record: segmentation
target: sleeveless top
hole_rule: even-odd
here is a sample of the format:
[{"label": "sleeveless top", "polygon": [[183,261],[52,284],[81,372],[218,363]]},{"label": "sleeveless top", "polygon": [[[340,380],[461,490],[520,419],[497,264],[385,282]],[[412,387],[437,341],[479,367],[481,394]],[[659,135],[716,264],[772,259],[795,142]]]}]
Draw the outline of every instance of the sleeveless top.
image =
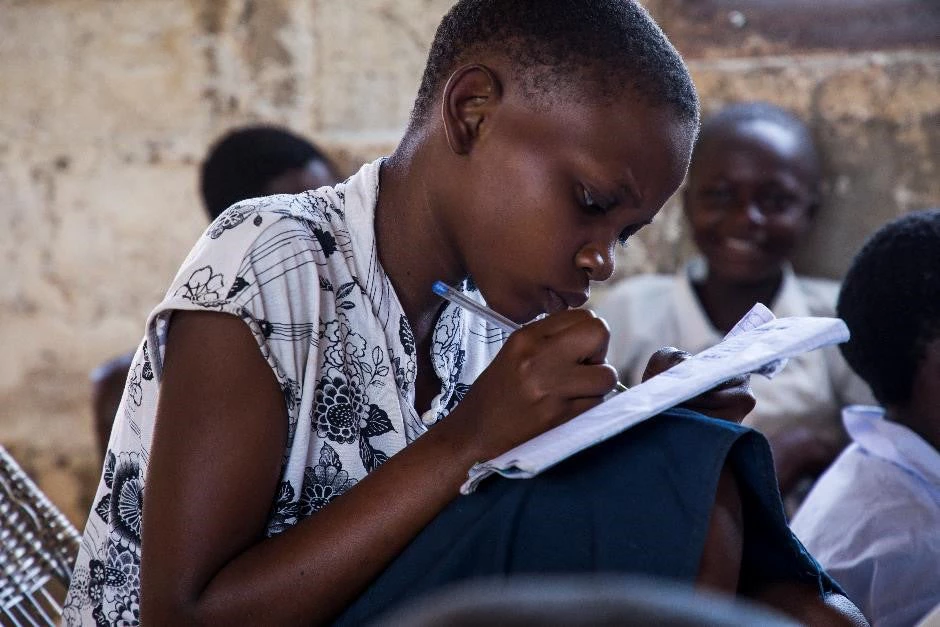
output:
[{"label": "sleeveless top", "polygon": [[[133,361],[109,443],[104,468],[82,540],[63,614],[66,624],[136,625],[139,618],[141,527],[149,454],[160,388],[167,327],[174,310],[206,310],[238,316],[249,327],[284,394],[288,432],[279,489],[272,503],[265,533],[274,536],[316,512],[415,439],[454,408],[504,343],[507,334],[475,315],[448,303],[443,309],[433,332],[432,364],[442,386],[429,411],[419,417],[414,408],[416,361],[414,337],[398,298],[379,261],[373,228],[381,160],[366,165],[347,181],[332,188],[249,200],[233,205],[210,226],[187,257],[164,298],[148,318],[145,335]],[[467,295],[483,303],[480,293],[467,289]]]}]

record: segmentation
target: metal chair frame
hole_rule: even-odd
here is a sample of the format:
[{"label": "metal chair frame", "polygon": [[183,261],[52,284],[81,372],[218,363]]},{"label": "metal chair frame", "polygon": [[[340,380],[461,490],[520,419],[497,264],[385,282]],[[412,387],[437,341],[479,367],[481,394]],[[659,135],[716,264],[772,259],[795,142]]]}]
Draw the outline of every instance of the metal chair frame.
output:
[{"label": "metal chair frame", "polygon": [[72,565],[79,548],[80,536],[76,529],[28,476],[4,448],[0,445],[0,618],[0,622],[17,627],[26,626],[55,625],[61,613],[61,605],[47,588],[55,583],[67,590],[70,582]]}]

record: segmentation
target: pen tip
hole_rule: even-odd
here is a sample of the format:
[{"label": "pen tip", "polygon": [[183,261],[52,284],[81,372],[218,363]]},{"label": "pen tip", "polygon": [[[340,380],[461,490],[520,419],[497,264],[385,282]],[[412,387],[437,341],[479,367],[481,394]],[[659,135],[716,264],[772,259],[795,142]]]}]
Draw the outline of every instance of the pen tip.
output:
[{"label": "pen tip", "polygon": [[447,285],[441,281],[434,281],[436,282],[432,285],[432,289],[435,294],[442,296],[447,293]]}]

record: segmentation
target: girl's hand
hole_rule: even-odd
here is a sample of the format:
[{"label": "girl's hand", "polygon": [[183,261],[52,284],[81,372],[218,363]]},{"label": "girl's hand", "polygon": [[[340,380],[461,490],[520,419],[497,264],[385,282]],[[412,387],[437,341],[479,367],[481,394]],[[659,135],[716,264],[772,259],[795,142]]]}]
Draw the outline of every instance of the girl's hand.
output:
[{"label": "girl's hand", "polygon": [[[743,375],[733,378],[679,406],[696,411],[712,417],[740,423],[755,406],[756,400],[751,392],[749,384],[749,375]],[[672,347],[664,347],[652,355],[642,376],[643,381],[670,368],[691,356],[688,352]]]},{"label": "girl's hand", "polygon": [[473,450],[478,459],[489,459],[597,405],[616,384],[616,370],[605,361],[609,338],[609,330],[606,323],[587,310],[567,310],[530,324],[513,333],[491,364],[478,378],[467,395],[450,416],[438,426],[464,430],[463,439]]}]

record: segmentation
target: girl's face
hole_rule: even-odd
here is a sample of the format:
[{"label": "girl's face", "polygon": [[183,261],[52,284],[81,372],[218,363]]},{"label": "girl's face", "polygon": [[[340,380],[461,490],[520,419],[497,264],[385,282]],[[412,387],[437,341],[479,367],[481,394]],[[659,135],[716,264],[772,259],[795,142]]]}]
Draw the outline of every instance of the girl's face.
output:
[{"label": "girl's face", "polygon": [[777,279],[809,226],[817,203],[814,183],[816,175],[806,148],[792,132],[770,121],[757,120],[742,123],[717,131],[698,147],[690,169],[688,185],[684,193],[684,207],[697,246],[708,261],[710,274],[735,283],[754,284]]},{"label": "girl's face", "polygon": [[472,150],[466,156],[465,177],[454,184],[460,207],[451,210],[451,230],[466,272],[471,275],[490,306],[521,324],[543,314],[582,305],[590,294],[590,282],[607,280],[614,270],[614,249],[650,221],[682,181],[689,160],[693,125],[676,121],[670,110],[623,100],[603,105],[563,102],[533,110],[522,97],[508,93],[488,120]]}]

